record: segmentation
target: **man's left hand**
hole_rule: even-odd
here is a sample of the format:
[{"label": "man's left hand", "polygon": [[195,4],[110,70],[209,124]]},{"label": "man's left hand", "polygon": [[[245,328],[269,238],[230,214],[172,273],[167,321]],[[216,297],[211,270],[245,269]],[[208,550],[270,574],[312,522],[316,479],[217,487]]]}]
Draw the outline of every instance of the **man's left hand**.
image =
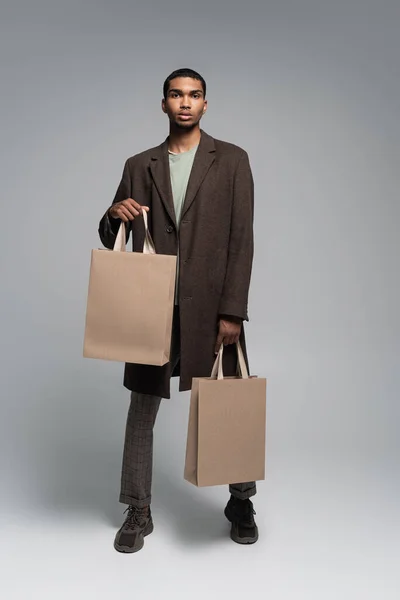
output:
[{"label": "man's left hand", "polygon": [[228,345],[238,343],[240,335],[242,326],[241,320],[233,317],[232,318],[224,316],[220,318],[219,325],[219,330],[216,343],[215,350],[215,354],[218,354],[221,344]]}]

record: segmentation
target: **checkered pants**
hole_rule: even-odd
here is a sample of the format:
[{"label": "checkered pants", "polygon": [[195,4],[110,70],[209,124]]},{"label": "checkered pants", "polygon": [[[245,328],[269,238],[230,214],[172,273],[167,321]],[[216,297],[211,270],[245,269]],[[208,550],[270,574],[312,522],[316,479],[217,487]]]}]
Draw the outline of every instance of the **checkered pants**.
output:
[{"label": "checkered pants", "polygon": [[[151,503],[152,472],[153,464],[153,430],[161,401],[161,397],[132,392],[130,406],[127,418],[123,456],[121,483],[120,502],[143,508]],[[243,483],[231,484],[228,489],[232,495],[240,499],[247,499],[256,494],[256,482]],[[178,362],[180,354],[179,347],[179,315],[176,308],[174,315],[174,321],[171,350],[171,359],[174,368]]]}]

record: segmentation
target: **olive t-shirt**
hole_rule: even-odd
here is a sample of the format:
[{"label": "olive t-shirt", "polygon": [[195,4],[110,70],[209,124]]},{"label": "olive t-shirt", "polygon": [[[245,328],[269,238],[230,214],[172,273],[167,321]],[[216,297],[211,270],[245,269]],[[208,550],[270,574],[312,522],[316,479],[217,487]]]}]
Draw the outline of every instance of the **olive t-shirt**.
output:
[{"label": "olive t-shirt", "polygon": [[[169,162],[171,183],[176,221],[178,227],[179,229],[182,208],[186,193],[189,179],[198,145],[188,151],[180,153],[173,153],[169,151]],[[178,290],[179,268],[179,244],[178,246],[177,269],[176,277],[175,300],[175,304],[178,304]]]}]

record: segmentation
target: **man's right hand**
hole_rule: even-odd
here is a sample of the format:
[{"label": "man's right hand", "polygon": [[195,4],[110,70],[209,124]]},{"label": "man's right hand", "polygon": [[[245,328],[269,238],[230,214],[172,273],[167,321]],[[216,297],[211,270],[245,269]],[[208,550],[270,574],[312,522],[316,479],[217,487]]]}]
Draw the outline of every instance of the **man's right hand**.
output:
[{"label": "man's right hand", "polygon": [[136,201],[131,198],[129,198],[114,204],[112,206],[109,210],[109,215],[115,219],[120,219],[124,222],[133,221],[136,217],[140,215],[143,210],[149,211],[149,207],[139,205]]}]

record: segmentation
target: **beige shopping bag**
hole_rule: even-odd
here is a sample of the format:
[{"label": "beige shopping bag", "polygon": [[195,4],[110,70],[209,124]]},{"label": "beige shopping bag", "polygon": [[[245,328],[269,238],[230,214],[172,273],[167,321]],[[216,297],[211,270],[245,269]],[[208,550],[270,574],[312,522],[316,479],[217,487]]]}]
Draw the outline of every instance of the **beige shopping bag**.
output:
[{"label": "beige shopping bag", "polygon": [[84,340],[84,357],[141,364],[161,366],[169,361],[173,312],[176,271],[176,256],[157,255],[148,228],[147,213],[143,210],[143,219],[146,233],[143,252],[126,252],[125,235],[125,226],[122,222],[112,251],[104,249],[92,250]]},{"label": "beige shopping bag", "polygon": [[198,487],[265,480],[266,398],[266,379],[248,376],[246,365],[240,343],[237,343],[239,376],[224,378],[222,368],[223,345],[220,349],[210,378],[194,378],[192,386],[188,430],[184,478]]}]

